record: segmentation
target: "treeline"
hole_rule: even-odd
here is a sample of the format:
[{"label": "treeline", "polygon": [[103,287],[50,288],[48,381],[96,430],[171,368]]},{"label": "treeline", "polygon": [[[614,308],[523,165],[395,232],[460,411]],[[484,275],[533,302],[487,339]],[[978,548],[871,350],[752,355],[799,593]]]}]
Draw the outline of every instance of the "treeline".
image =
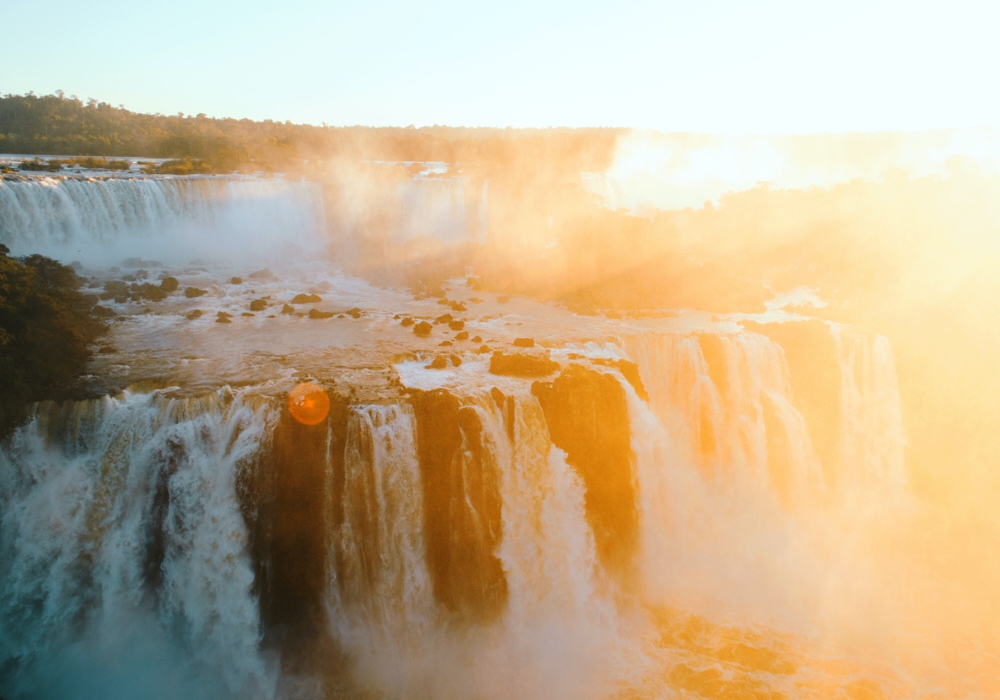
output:
[{"label": "treeline", "polygon": [[502,129],[437,127],[415,128],[332,127],[241,119],[218,119],[205,116],[142,114],[95,100],[84,101],[58,93],[54,95],[7,95],[0,98],[0,153],[118,157],[125,156],[197,160],[205,171],[218,172],[263,170],[300,171],[315,167],[317,161],[345,159],[357,160],[466,162],[489,169],[508,168],[526,160],[564,164],[573,170],[601,170],[609,164],[619,131],[611,129]]}]

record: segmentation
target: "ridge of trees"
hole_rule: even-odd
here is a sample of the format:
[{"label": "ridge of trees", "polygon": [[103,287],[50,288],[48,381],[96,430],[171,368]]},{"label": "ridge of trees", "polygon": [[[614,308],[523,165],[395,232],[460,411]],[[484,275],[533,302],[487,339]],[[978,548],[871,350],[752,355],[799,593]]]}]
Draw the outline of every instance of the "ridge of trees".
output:
[{"label": "ridge of trees", "polygon": [[574,169],[601,170],[609,161],[620,129],[509,129],[454,127],[334,127],[282,122],[183,115],[142,114],[92,99],[85,101],[59,93],[40,97],[34,94],[0,96],[0,153],[118,157],[124,156],[200,160],[202,171],[223,172],[258,170],[297,171],[309,160],[352,159],[396,161],[490,162],[499,165],[521,159],[526,152],[554,163],[572,159]]}]

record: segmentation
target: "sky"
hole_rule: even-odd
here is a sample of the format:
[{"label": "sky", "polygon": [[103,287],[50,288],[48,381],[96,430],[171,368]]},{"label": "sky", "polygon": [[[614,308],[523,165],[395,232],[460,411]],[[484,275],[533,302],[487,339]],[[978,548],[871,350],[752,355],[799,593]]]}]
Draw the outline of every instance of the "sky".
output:
[{"label": "sky", "polygon": [[172,0],[168,3],[109,0],[0,0],[6,47],[0,67],[0,93],[64,93],[124,105],[133,111],[198,114],[336,125],[574,127],[606,126],[723,134],[785,134],[1000,126],[1000,91],[996,90],[1000,51],[1000,2],[779,1],[543,2],[369,1],[365,2]]}]

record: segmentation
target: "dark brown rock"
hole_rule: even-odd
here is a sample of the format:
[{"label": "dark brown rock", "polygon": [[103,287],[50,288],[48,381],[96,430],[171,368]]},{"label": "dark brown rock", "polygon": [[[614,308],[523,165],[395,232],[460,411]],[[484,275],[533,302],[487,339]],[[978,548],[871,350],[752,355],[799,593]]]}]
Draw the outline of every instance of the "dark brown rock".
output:
[{"label": "dark brown rock", "polygon": [[254,312],[266,310],[267,306],[267,301],[264,299],[255,299],[250,302],[249,309]]},{"label": "dark brown rock", "polygon": [[290,315],[295,313],[295,309],[291,305],[287,304],[283,304],[281,313],[284,315]]},{"label": "dark brown rock", "polygon": [[455,340],[460,341],[466,340],[470,337],[469,336],[468,332],[464,331],[461,332],[460,332],[455,336]]},{"label": "dark brown rock", "polygon": [[415,322],[413,318],[406,317],[401,320],[400,325],[404,327],[408,327],[414,325]]},{"label": "dark brown rock", "polygon": [[[507,354],[502,351],[497,351],[492,354],[489,373],[500,375],[526,377],[541,377],[551,374],[559,369],[559,364],[551,359],[548,354],[520,353]],[[484,345],[480,349],[481,353],[484,347],[488,353],[490,349]]]},{"label": "dark brown rock", "polygon": [[431,574],[435,599],[458,619],[469,621],[491,621],[503,613],[507,599],[507,585],[501,564],[496,555],[502,532],[500,482],[499,468],[484,443],[482,425],[475,409],[461,406],[458,399],[446,390],[417,391],[410,396],[416,418],[418,451],[424,500],[424,527],[428,567]]},{"label": "dark brown rock", "polygon": [[454,331],[462,331],[464,328],[464,321],[460,320],[454,320],[448,324],[450,329]]},{"label": "dark brown rock", "polygon": [[[595,358],[590,361],[595,364],[612,367],[616,368],[630,384],[640,398],[648,403],[649,396],[641,379],[637,363],[622,359],[615,360],[603,358]],[[579,358],[581,356],[571,354],[571,359]]]},{"label": "dark brown rock", "polygon": [[598,555],[607,567],[620,571],[628,570],[638,542],[638,516],[635,488],[635,456],[632,450],[629,418],[625,390],[613,376],[576,364],[571,364],[552,382],[534,382],[532,389],[543,409],[553,444],[566,452],[568,462],[582,478],[586,489],[585,512],[594,534]]},{"label": "dark brown rock", "polygon": [[189,287],[185,289],[184,294],[186,298],[196,298],[204,295],[207,293],[206,290],[194,287]]},{"label": "dark brown rock", "polygon": [[322,312],[317,309],[313,308],[308,312],[308,317],[312,319],[325,319],[330,318],[336,315],[335,312]]},{"label": "dark brown rock", "polygon": [[430,369],[445,369],[447,366],[447,358],[443,355],[438,355],[432,360],[433,361],[424,367]]},{"label": "dark brown rock", "polygon": [[160,286],[162,290],[168,293],[171,293],[175,291],[179,288],[179,283],[177,279],[173,277],[169,276],[163,278],[160,283]]},{"label": "dark brown rock", "polygon": [[313,294],[303,294],[301,293],[292,298],[290,304],[305,304],[318,303],[322,301],[322,299],[319,295]]},{"label": "dark brown rock", "polygon": [[433,327],[425,321],[421,321],[415,325],[413,331],[416,335],[421,337],[425,337],[430,335]]}]

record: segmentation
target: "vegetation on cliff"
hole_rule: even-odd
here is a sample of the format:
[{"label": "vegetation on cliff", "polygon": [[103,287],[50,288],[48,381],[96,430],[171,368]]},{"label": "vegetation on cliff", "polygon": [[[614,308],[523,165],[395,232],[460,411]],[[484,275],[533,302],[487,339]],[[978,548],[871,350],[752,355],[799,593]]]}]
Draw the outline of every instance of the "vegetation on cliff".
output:
[{"label": "vegetation on cliff", "polygon": [[33,255],[18,259],[9,257],[7,247],[0,244],[0,440],[25,420],[27,405],[37,401],[62,398],[70,392],[91,354],[88,347],[104,329],[103,323],[92,315],[90,300],[78,290],[82,281],[71,268],[40,255]]}]

